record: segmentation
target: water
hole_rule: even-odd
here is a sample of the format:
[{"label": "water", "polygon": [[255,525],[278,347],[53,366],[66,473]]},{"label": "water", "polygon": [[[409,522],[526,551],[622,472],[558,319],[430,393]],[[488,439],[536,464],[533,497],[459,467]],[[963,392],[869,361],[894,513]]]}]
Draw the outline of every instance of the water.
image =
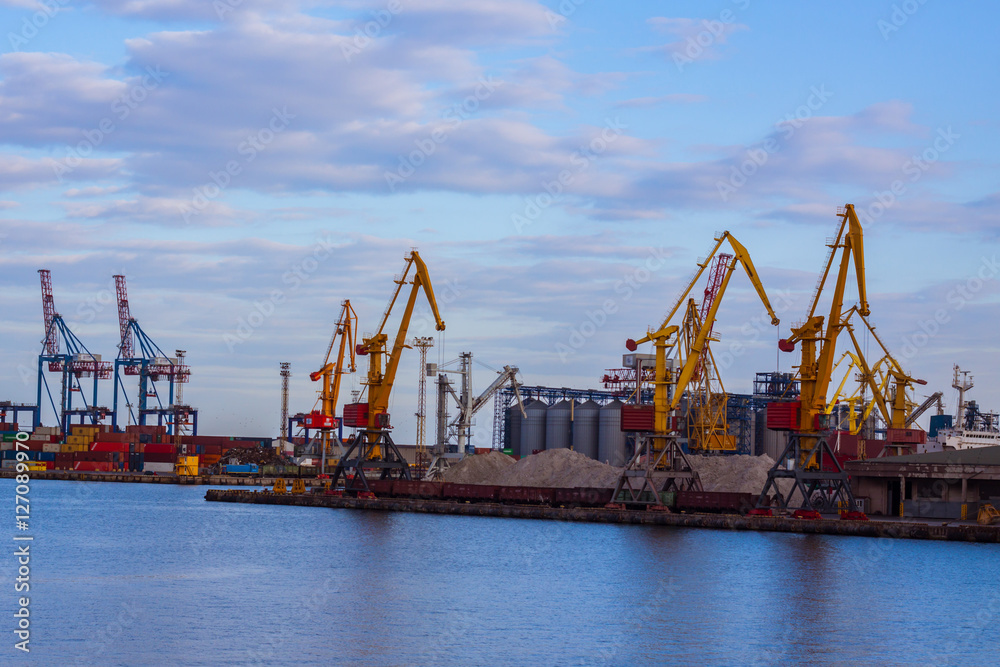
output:
[{"label": "water", "polygon": [[[0,616],[7,618],[0,664],[200,665],[297,664],[434,665],[833,664],[995,664],[1000,641],[1000,546],[684,529],[211,503],[202,500],[206,487],[34,481],[31,486],[31,655],[13,650],[13,547],[4,550]],[[0,498],[14,498],[14,480],[0,480]],[[15,534],[12,516],[6,542]]]}]

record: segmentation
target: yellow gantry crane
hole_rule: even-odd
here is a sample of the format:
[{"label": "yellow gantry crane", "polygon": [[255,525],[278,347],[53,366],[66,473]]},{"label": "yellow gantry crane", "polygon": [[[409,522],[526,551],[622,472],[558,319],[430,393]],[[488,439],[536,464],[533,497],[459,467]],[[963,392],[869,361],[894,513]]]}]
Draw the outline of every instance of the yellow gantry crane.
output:
[{"label": "yellow gantry crane", "polygon": [[[306,425],[319,429],[322,436],[322,453],[324,474],[327,459],[331,453],[331,442],[341,445],[335,431],[336,417],[336,409],[342,376],[347,373],[354,373],[356,369],[355,358],[355,339],[357,328],[357,316],[349,300],[343,300],[342,308],[323,363],[320,369],[310,374],[310,378],[313,382],[323,380],[319,398],[320,410],[307,416]],[[335,346],[337,350],[337,361],[330,361]]]},{"label": "yellow gantry crane", "polygon": [[[800,400],[790,403],[773,403],[768,406],[768,428],[790,431],[788,446],[770,472],[768,482],[758,502],[758,508],[768,507],[767,496],[773,489],[779,508],[793,508],[812,512],[854,507],[854,500],[844,471],[826,438],[827,395],[832,378],[837,339],[842,330],[848,327],[853,311],[866,318],[870,311],[867,299],[862,228],[852,205],[848,204],[837,212],[841,220],[836,237],[828,242],[829,252],[804,323],[791,329],[791,336],[778,342],[779,350],[793,352],[796,345],[801,345],[801,360],[798,369],[800,380]],[[828,318],[817,314],[819,302],[839,251],[840,259],[836,273]],[[858,291],[858,304],[845,312],[844,297],[852,260]],[[793,489],[786,494],[782,493],[776,480],[781,478],[793,479]],[[865,363],[861,371],[866,377],[872,374]]]},{"label": "yellow gantry crane", "polygon": [[[659,327],[637,340],[630,339],[625,343],[628,350],[635,351],[640,343],[653,342],[655,358],[653,406],[637,405],[622,406],[622,429],[637,431],[635,454],[625,468],[616,488],[615,501],[627,505],[663,505],[663,493],[674,490],[701,489],[701,484],[678,443],[678,433],[670,418],[677,409],[688,386],[703,364],[711,334],[723,296],[737,265],[742,266],[775,325],[779,323],[747,250],[727,231],[717,237],[714,246]],[[734,254],[725,262],[715,297],[703,321],[693,300],[687,297],[726,240],[732,248]],[[684,358],[675,375],[668,364],[668,351],[677,347]],[[685,316],[680,326],[671,322],[686,302]]]},{"label": "yellow gantry crane", "polygon": [[[430,306],[437,331],[443,331],[446,325],[440,316],[427,268],[417,251],[413,250],[405,259],[406,263],[402,275],[395,280],[396,287],[374,335],[364,337],[356,349],[357,354],[370,357],[365,387],[366,402],[344,405],[344,426],[360,428],[334,473],[333,482],[335,487],[341,474],[345,477],[345,491],[369,493],[366,470],[377,471],[380,478],[400,477],[410,479],[410,469],[389,435],[390,424],[388,410],[391,393],[403,349],[408,347],[406,337],[418,294],[423,291]],[[406,285],[411,287],[391,350],[387,351],[389,336],[384,331],[393,308]]]}]

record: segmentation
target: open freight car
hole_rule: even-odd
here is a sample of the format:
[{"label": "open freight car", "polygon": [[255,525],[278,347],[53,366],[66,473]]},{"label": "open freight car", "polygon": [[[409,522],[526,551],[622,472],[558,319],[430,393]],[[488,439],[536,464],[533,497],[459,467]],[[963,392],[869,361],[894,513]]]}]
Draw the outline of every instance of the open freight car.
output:
[{"label": "open freight car", "polygon": [[745,514],[756,505],[757,498],[756,494],[727,492],[679,491],[676,495],[676,503],[674,508],[678,511]]}]

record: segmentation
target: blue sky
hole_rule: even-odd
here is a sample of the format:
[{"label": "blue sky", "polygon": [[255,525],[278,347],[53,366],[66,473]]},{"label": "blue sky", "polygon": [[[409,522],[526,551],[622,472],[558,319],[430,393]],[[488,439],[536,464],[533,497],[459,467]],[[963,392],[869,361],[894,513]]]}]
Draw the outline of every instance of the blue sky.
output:
[{"label": "blue sky", "polygon": [[[1000,405],[997,351],[998,124],[996,6],[986,2],[845,2],[834,4],[739,1],[649,3],[402,0],[335,2],[284,0],[99,0],[95,2],[0,0],[0,264],[5,299],[0,356],[0,398],[30,402],[42,329],[36,269],[51,269],[57,307],[92,351],[114,358],[118,323],[108,296],[112,273],[127,274],[133,315],[163,349],[186,348],[194,375],[184,398],[200,408],[205,433],[273,434],[278,423],[278,361],[293,362],[292,410],[310,410],[316,390],[306,377],[322,359],[342,299],[352,299],[364,330],[374,329],[409,248],[419,248],[439,292],[448,329],[431,354],[444,362],[469,349],[488,366],[518,365],[527,383],[593,388],[604,369],[619,366],[624,343],[661,319],[719,230],[728,229],[748,248],[772,298],[786,303],[780,335],[803,316],[841,206],[850,201],[863,213],[871,319],[908,370],[948,396],[952,363],[976,373],[975,396],[988,408]],[[755,370],[790,369],[795,355],[775,356],[776,332],[745,327],[763,311],[745,279],[736,277],[720,311],[718,353],[742,344],[722,377],[728,389],[748,392]],[[417,368],[412,351],[401,366],[393,409],[398,441],[412,441]],[[240,323],[277,292],[281,301],[248,338],[231,343]],[[477,441],[488,441],[490,417],[482,415]],[[301,272],[316,251],[324,257],[312,271]],[[431,334],[422,316],[411,333]]]}]

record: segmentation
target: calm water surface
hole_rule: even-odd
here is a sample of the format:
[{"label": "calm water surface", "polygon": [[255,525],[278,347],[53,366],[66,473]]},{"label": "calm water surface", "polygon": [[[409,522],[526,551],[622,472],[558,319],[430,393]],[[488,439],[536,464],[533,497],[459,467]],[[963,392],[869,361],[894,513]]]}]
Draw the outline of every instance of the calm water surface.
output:
[{"label": "calm water surface", "polygon": [[[997,664],[1000,653],[1000,546],[588,524],[208,503],[202,487],[34,481],[32,487],[31,655],[13,650],[14,571],[12,515],[7,530],[0,612],[7,618],[0,664],[87,665],[358,665],[911,664]],[[13,506],[14,480],[0,480],[0,495]]]}]

